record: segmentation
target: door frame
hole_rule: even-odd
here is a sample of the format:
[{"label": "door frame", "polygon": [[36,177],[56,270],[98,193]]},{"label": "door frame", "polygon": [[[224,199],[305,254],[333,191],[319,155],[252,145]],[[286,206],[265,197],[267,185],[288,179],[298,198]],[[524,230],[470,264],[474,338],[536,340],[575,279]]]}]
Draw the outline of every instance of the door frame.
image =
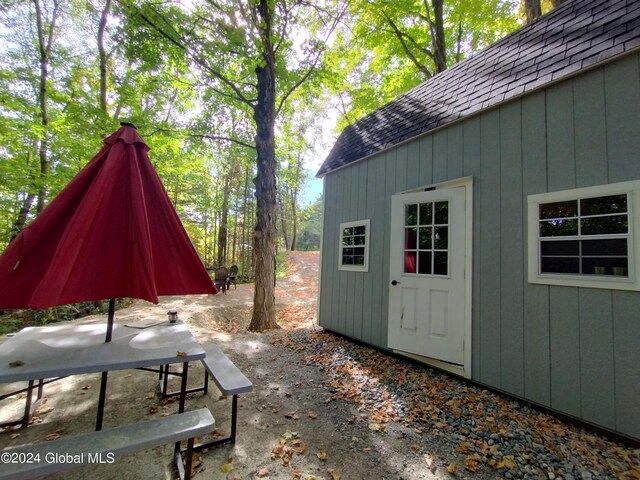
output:
[{"label": "door frame", "polygon": [[473,184],[474,180],[472,176],[469,176],[434,184],[394,193],[393,195],[413,193],[430,190],[440,190],[461,187],[465,188],[465,224],[464,299],[464,341],[463,345],[464,353],[464,362],[462,366],[427,357],[398,350],[391,349],[396,353],[460,376],[471,379],[472,353],[472,292],[473,276],[472,272],[473,262]]}]

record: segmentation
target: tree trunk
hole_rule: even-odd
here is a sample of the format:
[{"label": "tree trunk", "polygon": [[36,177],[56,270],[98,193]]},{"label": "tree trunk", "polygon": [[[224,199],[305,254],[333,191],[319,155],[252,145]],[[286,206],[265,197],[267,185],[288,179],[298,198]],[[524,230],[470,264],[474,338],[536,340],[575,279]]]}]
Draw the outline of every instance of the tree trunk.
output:
[{"label": "tree trunk", "polygon": [[254,231],[254,250],[253,254],[255,283],[253,314],[248,330],[256,332],[279,328],[276,322],[275,307],[275,260],[277,233],[276,224],[275,136],[274,135],[276,90],[275,85],[275,52],[271,43],[272,7],[269,0],[260,0],[258,7],[260,18],[259,25],[263,46],[263,66],[256,67],[257,83],[257,100],[253,116],[256,126],[257,174],[255,180],[257,205],[256,212],[256,225]]},{"label": "tree trunk", "polygon": [[24,227],[26,223],[27,218],[32,206],[35,196],[33,193],[29,193],[23,202],[17,217],[12,228],[11,232],[10,243],[21,232]]},{"label": "tree trunk", "polygon": [[437,73],[443,72],[447,69],[446,48],[446,42],[444,29],[443,10],[443,0],[432,0],[432,4],[434,12],[435,22],[434,35],[432,39],[434,58]]},{"label": "tree trunk", "polygon": [[525,11],[526,17],[526,22],[530,23],[534,21],[542,15],[541,6],[541,0],[524,0]]},{"label": "tree trunk", "polygon": [[551,0],[552,8],[556,8],[567,2],[569,0]]},{"label": "tree trunk", "polygon": [[296,251],[297,231],[297,202],[299,190],[301,170],[303,161],[302,156],[299,152],[298,154],[296,164],[296,186],[292,189],[291,194],[292,225],[292,233],[290,249],[292,251]]},{"label": "tree trunk", "polygon": [[102,111],[106,113],[107,111],[107,62],[108,56],[105,49],[104,40],[108,18],[110,10],[111,0],[106,0],[104,8],[102,11],[98,31],[97,39],[99,55],[100,79],[100,91],[99,106]]},{"label": "tree trunk", "polygon": [[249,196],[248,194],[249,188],[249,167],[246,167],[245,176],[245,183],[243,201],[243,213],[242,236],[241,245],[240,249],[241,269],[244,275],[246,271],[246,261],[245,246],[247,243],[247,238],[246,227],[248,223],[247,216],[247,210],[248,212],[247,204]]},{"label": "tree trunk", "polygon": [[297,191],[293,191],[291,200],[292,216],[292,231],[290,248],[291,252],[296,250],[297,232]]},{"label": "tree trunk", "polygon": [[218,251],[217,266],[225,266],[227,259],[227,251],[228,223],[228,208],[230,184],[230,173],[225,174],[223,189],[223,199],[222,203],[220,227],[218,231]]},{"label": "tree trunk", "polygon": [[232,264],[237,262],[237,236],[238,214],[238,200],[237,189],[236,191],[234,206],[234,220],[232,238],[232,249],[230,259]]},{"label": "tree trunk", "polygon": [[285,245],[285,250],[289,250],[290,246],[286,221],[286,206],[284,201],[282,197],[282,191],[278,196],[278,202],[280,222],[284,241]]},{"label": "tree trunk", "polygon": [[38,151],[40,162],[40,179],[38,188],[36,208],[38,215],[44,208],[47,194],[46,183],[48,172],[49,161],[48,156],[48,136],[49,134],[48,97],[47,85],[49,77],[49,60],[51,49],[54,29],[58,13],[58,2],[54,0],[54,8],[49,26],[49,31],[45,33],[44,17],[41,8],[39,0],[33,0],[36,14],[40,69],[38,106],[40,110],[41,124],[43,128],[43,133],[39,143]]}]

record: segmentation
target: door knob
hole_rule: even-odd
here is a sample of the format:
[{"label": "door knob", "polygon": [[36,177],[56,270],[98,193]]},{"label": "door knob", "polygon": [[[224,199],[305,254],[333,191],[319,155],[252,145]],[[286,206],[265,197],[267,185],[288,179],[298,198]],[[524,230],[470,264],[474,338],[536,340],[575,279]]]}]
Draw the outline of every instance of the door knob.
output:
[{"label": "door knob", "polygon": [[394,286],[395,286],[401,283],[395,280],[394,280],[390,283]]}]

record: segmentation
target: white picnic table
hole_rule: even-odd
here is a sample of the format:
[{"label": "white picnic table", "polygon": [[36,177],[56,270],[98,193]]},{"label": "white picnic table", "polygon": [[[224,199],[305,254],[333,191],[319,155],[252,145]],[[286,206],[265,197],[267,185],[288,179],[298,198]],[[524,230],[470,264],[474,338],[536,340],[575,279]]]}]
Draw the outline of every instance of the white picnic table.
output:
[{"label": "white picnic table", "polygon": [[107,376],[110,371],[168,365],[178,363],[183,363],[179,411],[183,413],[189,362],[205,358],[205,351],[195,339],[185,324],[181,322],[158,321],[147,327],[140,323],[114,324],[112,340],[105,343],[107,324],[72,324],[25,328],[0,345],[0,383],[28,382],[25,412],[22,419],[4,424],[21,424],[25,428],[33,409],[32,398],[34,389],[38,389],[38,400],[41,396],[42,385],[48,379],[98,372],[103,373],[97,416],[96,431],[101,429],[106,393]]}]

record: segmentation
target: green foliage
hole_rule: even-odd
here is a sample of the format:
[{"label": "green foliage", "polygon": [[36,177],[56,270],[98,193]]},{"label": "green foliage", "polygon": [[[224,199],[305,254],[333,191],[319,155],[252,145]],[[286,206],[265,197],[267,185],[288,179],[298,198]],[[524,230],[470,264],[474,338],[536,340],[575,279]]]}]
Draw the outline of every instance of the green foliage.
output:
[{"label": "green foliage", "polygon": [[[252,242],[256,208],[254,181],[256,174],[256,67],[265,65],[263,25],[256,23],[256,2],[248,0],[195,1],[184,4],[141,1],[112,2],[105,38],[107,54],[107,109],[100,109],[100,67],[96,33],[104,2],[100,0],[66,2],[53,34],[49,82],[47,86],[49,125],[43,127],[38,102],[40,64],[31,2],[13,2],[0,19],[0,251],[8,242],[21,209],[35,205],[33,198],[43,188],[51,200],[102,146],[104,137],[115,130],[121,120],[134,122],[150,147],[150,157],[197,251],[207,267],[216,264],[223,209],[227,220],[227,264],[237,263],[243,276],[252,276]],[[343,127],[424,80],[426,71],[433,72],[430,33],[425,20],[425,2],[416,0],[364,0],[325,2],[289,2],[270,0],[274,15],[271,36],[276,63],[276,151],[279,210],[278,233],[293,236],[294,217],[298,225],[297,249],[319,249],[322,211],[321,200],[301,210],[299,197],[306,180],[304,162],[324,156],[329,145],[319,145],[326,111],[338,107]],[[466,57],[518,26],[517,0],[448,0],[445,4],[445,28],[448,64]],[[48,145],[49,173],[41,178],[38,148],[44,138]],[[45,321],[68,316],[60,309],[39,314]],[[389,22],[402,26],[409,47],[405,47]],[[338,30],[332,30],[347,7],[348,13]],[[35,208],[28,210],[27,223],[36,216]],[[41,0],[48,13],[53,0]]]},{"label": "green foliage", "polygon": [[[432,1],[412,0],[356,0],[350,3],[349,17],[326,58],[327,68],[327,84],[333,93],[339,96],[342,117],[338,126],[339,130],[426,80],[437,73],[433,57],[434,51],[432,32],[427,19],[435,22]],[[519,0],[443,0],[443,22],[446,50],[446,62],[449,67],[479,51],[520,26],[517,11]]]},{"label": "green foliage", "polygon": [[282,279],[286,277],[287,273],[287,259],[288,251],[281,251],[276,254],[275,263],[276,261],[276,279]]},{"label": "green foliage", "polygon": [[320,250],[323,214],[323,199],[320,198],[307,207],[301,212],[302,221],[298,241],[298,250],[307,251],[316,251]]},{"label": "green foliage", "polygon": [[[47,308],[40,310],[18,310],[7,313],[0,316],[0,335],[16,332],[26,327],[35,326],[44,326],[49,324],[81,318],[88,315],[108,314],[108,302],[83,302],[79,303]],[[116,310],[126,308],[132,304],[132,299],[116,299]]]}]

